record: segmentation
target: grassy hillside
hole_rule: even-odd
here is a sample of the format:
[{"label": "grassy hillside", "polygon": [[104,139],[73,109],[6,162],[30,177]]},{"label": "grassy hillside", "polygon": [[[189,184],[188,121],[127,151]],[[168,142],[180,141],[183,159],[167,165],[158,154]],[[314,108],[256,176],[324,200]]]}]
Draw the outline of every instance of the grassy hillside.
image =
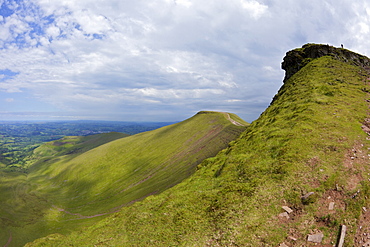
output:
[{"label": "grassy hillside", "polygon": [[116,132],[109,132],[111,133],[98,134],[86,136],[66,136],[61,139],[49,142],[44,144],[37,148],[33,151],[33,155],[29,158],[30,160],[28,163],[33,165],[32,169],[34,170],[37,165],[35,163],[37,162],[41,164],[43,163],[45,159],[56,159],[61,156],[67,155],[71,155],[75,156],[82,153],[114,140],[130,136],[127,134]]},{"label": "grassy hillside", "polygon": [[[370,226],[368,221],[370,201],[368,197],[370,187],[369,182],[370,176],[368,151],[370,147],[368,133],[369,94],[368,73],[363,67],[338,59],[333,53],[311,59],[287,79],[269,107],[240,137],[215,157],[207,159],[199,165],[196,173],[178,185],[158,195],[154,195],[121,210],[113,215],[84,230],[75,232],[67,236],[52,235],[29,244],[26,246],[132,246],[278,246],[283,243],[288,246],[312,246],[316,244],[307,241],[307,236],[316,233],[323,233],[322,246],[331,246],[336,244],[341,225],[347,225],[346,246],[356,246],[370,230]],[[282,206],[287,206],[294,211],[285,215]],[[342,52],[342,49],[334,49],[330,52]],[[300,49],[300,53],[305,53],[304,49]]]},{"label": "grassy hillside", "polygon": [[[12,193],[3,197],[8,202],[2,208],[9,211],[9,217],[2,218],[2,226],[6,226],[1,236],[4,243],[11,237],[10,246],[17,246],[52,233],[68,234],[69,232],[94,223],[126,206],[141,200],[150,195],[159,193],[173,186],[194,173],[196,167],[203,159],[214,156],[245,130],[245,126],[236,125],[235,121],[242,122],[237,116],[228,113],[206,112],[200,112],[191,118],[182,122],[155,130],[107,142],[112,137],[107,134],[93,137],[66,137],[60,140],[48,143],[36,149],[34,153],[35,163],[29,167],[28,175],[21,178],[14,178],[16,182],[10,183],[8,187],[2,183],[0,187]],[[104,145],[96,145],[105,141]],[[5,177],[10,180],[10,175]]]},{"label": "grassy hillside", "polygon": [[[28,235],[43,236],[38,233],[45,230],[40,230],[44,225],[37,222],[43,218],[43,210],[47,210],[50,206],[47,196],[38,192],[36,188],[40,185],[36,184],[28,179],[28,174],[24,172],[13,172],[5,169],[0,171],[0,224],[1,228],[0,235],[0,244],[5,244],[11,235],[14,240],[10,246],[18,246],[30,240]],[[108,142],[127,136],[126,134],[118,133],[107,133],[88,136],[84,136],[66,137],[60,140],[47,143],[36,149],[33,156],[28,162],[32,163],[39,160],[39,165],[45,164],[46,159],[50,162],[54,159],[58,159],[62,156],[69,154],[68,157],[72,157],[87,151]],[[27,227],[32,230],[29,232],[25,231],[23,227]],[[40,179],[40,184],[44,183]],[[40,227],[35,227],[35,225],[40,225]],[[33,170],[37,165],[35,163]]]}]

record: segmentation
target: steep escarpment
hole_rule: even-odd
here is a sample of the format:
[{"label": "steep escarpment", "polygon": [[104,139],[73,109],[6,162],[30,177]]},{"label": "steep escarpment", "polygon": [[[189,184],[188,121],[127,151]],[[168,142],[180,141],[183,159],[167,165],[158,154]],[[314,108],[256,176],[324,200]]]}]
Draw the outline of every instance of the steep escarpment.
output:
[{"label": "steep escarpment", "polygon": [[[329,54],[311,58],[305,65],[297,69],[296,63],[292,61],[293,68],[285,67],[290,74],[267,110],[243,132],[240,137],[215,157],[207,159],[198,165],[197,170],[193,175],[173,188],[124,208],[113,215],[88,228],[66,236],[52,235],[29,244],[28,246],[92,246],[96,245],[115,246],[298,246],[331,246],[336,244],[341,227],[345,224],[347,231],[345,242],[347,246],[356,246],[367,241],[363,237],[369,235],[370,227],[366,221],[370,205],[368,195],[370,191],[368,158],[369,142],[367,121],[369,109],[369,74],[363,66],[368,63],[358,63],[357,57],[345,59]],[[322,53],[322,45],[309,45],[312,54]],[[341,54],[341,48],[332,52]]]},{"label": "steep escarpment", "polygon": [[294,74],[302,68],[307,64],[314,59],[319,58],[325,56],[331,56],[337,60],[351,64],[357,66],[370,66],[370,59],[364,56],[343,48],[339,49],[332,46],[326,45],[311,44],[307,44],[299,48],[287,52],[282,63],[282,69],[286,71],[285,75],[284,82],[286,81]]}]

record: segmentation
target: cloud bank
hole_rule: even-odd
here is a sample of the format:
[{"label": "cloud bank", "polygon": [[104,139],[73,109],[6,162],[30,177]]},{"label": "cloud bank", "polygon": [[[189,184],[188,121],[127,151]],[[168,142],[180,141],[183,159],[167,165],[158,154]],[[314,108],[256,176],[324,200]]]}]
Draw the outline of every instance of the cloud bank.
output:
[{"label": "cloud bank", "polygon": [[134,121],[177,121],[185,119],[200,110],[226,111],[235,113],[248,121],[253,121],[266,108],[281,85],[284,73],[280,68],[281,61],[287,51],[309,42],[330,44],[347,48],[366,55],[370,53],[369,47],[370,3],[364,0],[354,2],[347,0],[332,1],[314,0],[310,1],[232,0],[227,1],[181,0],[126,1],[118,0],[81,0],[77,1],[63,0],[56,1],[44,0],[0,0],[0,103],[0,119],[92,119]]}]

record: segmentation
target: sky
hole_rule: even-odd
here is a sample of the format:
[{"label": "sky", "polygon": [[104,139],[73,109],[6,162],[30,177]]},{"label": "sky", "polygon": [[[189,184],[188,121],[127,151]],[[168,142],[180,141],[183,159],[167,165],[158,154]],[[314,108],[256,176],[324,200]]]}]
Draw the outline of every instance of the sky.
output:
[{"label": "sky", "polygon": [[320,43],[343,47],[370,57],[370,2],[366,0],[226,0],[67,0],[0,0],[0,120],[78,120],[147,121],[181,121],[202,110],[221,111],[235,113],[248,122],[255,120],[266,108],[281,86],[284,75],[281,64],[286,52],[308,43]]}]

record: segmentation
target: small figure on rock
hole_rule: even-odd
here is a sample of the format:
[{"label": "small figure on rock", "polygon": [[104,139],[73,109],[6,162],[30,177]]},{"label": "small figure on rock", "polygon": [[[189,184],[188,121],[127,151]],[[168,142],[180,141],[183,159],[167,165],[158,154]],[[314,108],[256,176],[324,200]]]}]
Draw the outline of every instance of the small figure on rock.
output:
[{"label": "small figure on rock", "polygon": [[341,44],[341,48],[343,49],[343,44]]}]

